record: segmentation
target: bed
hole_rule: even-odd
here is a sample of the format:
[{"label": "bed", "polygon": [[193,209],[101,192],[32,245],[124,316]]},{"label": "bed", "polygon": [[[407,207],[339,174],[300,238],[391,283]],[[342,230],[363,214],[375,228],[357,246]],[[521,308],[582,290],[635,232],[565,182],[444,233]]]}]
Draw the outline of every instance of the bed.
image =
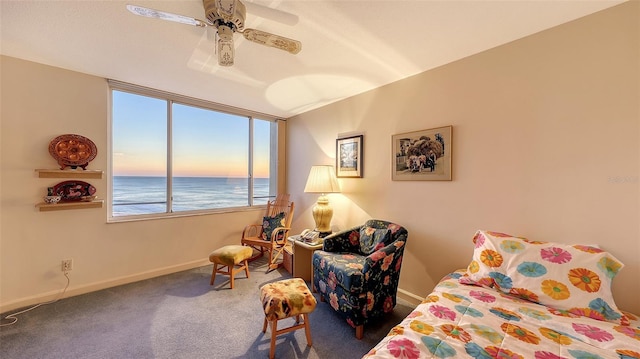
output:
[{"label": "bed", "polygon": [[640,320],[637,315],[616,308],[610,289],[611,282],[623,266],[617,259],[595,245],[571,245],[549,242],[538,242],[490,231],[478,231],[472,239],[475,246],[472,260],[468,267],[448,274],[438,283],[433,291],[399,324],[392,329],[364,358],[482,358],[587,359],[610,358],[621,359],[640,358]]}]

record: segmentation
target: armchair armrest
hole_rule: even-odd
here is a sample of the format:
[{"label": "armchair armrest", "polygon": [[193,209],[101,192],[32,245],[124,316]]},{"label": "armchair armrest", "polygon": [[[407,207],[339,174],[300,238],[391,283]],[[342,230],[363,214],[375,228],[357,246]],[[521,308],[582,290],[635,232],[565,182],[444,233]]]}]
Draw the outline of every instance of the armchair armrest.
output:
[{"label": "armchair armrest", "polygon": [[272,244],[276,244],[276,246],[282,246],[286,243],[288,235],[290,228],[284,227],[278,227],[274,228],[271,234],[271,238],[265,240],[262,238],[263,230],[262,225],[256,224],[247,225],[243,231],[242,236],[241,242],[245,244],[264,246],[266,246],[271,242]]},{"label": "armchair armrest", "polygon": [[280,246],[286,244],[288,233],[289,232],[291,228],[285,227],[276,227],[272,232],[270,240],[271,240],[271,242],[276,244]]},{"label": "armchair armrest", "polygon": [[375,251],[366,257],[362,272],[365,276],[368,272],[375,273],[380,273],[374,275],[383,275],[389,273],[396,272],[399,276],[399,270],[406,241],[402,238],[395,241],[386,246]]},{"label": "armchair armrest", "polygon": [[324,238],[323,243],[323,250],[327,252],[339,252],[360,253],[360,228],[363,226],[357,226],[330,235]]},{"label": "armchair armrest", "polygon": [[247,238],[257,238],[261,237],[263,228],[264,227],[260,224],[251,224],[246,226],[243,230],[242,235],[242,239]]}]

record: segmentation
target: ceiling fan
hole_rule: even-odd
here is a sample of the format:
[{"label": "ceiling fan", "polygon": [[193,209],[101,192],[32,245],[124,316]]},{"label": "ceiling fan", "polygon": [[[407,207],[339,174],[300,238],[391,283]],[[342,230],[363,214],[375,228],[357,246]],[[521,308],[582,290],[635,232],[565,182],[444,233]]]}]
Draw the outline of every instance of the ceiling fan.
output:
[{"label": "ceiling fan", "polygon": [[234,62],[234,51],[233,34],[237,32],[242,34],[245,39],[256,43],[286,51],[292,54],[296,54],[301,51],[302,45],[299,41],[255,29],[245,28],[246,6],[239,0],[203,0],[206,20],[202,20],[134,5],[127,5],[127,9],[136,15],[181,23],[201,27],[213,27],[217,29],[217,52],[219,66],[232,66]]}]

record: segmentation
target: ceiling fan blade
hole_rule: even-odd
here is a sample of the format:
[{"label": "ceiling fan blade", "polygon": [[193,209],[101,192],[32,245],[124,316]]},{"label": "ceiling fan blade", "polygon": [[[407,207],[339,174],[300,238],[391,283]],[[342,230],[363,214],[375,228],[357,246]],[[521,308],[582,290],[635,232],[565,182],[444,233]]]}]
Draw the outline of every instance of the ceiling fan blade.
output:
[{"label": "ceiling fan blade", "polygon": [[224,40],[221,38],[219,38],[217,43],[218,61],[219,66],[232,66],[234,63],[234,49],[233,40]]},{"label": "ceiling fan blade", "polygon": [[233,32],[231,28],[225,25],[220,25],[217,32],[218,36],[217,46],[218,60],[219,65],[224,66],[232,66],[234,63],[234,51],[233,36]]},{"label": "ceiling fan blade", "polygon": [[201,27],[211,26],[211,24],[201,20],[181,15],[170,13],[148,8],[138,6],[134,5],[126,5],[127,9],[134,14],[145,17],[153,18],[170,21]]},{"label": "ceiling fan blade", "polygon": [[302,45],[300,41],[295,40],[287,38],[277,35],[254,29],[245,29],[242,33],[245,38],[250,41],[255,42],[267,46],[272,47],[286,51],[293,54],[296,54],[301,51]]},{"label": "ceiling fan blade", "polygon": [[230,21],[233,19],[236,9],[236,0],[215,0],[215,5],[217,9],[220,16],[222,16],[225,21]]}]

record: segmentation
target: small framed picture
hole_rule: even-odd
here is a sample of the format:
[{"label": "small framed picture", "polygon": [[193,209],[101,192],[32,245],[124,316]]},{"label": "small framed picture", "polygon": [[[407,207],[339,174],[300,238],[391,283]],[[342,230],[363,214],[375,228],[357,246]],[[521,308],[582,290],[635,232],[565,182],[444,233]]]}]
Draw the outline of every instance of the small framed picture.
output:
[{"label": "small framed picture", "polygon": [[358,135],[350,137],[340,138],[336,140],[336,176],[340,178],[363,178],[363,135]]},{"label": "small framed picture", "polygon": [[452,157],[451,153],[452,145],[452,126],[436,128],[392,135],[392,180],[397,181],[452,181]]}]

